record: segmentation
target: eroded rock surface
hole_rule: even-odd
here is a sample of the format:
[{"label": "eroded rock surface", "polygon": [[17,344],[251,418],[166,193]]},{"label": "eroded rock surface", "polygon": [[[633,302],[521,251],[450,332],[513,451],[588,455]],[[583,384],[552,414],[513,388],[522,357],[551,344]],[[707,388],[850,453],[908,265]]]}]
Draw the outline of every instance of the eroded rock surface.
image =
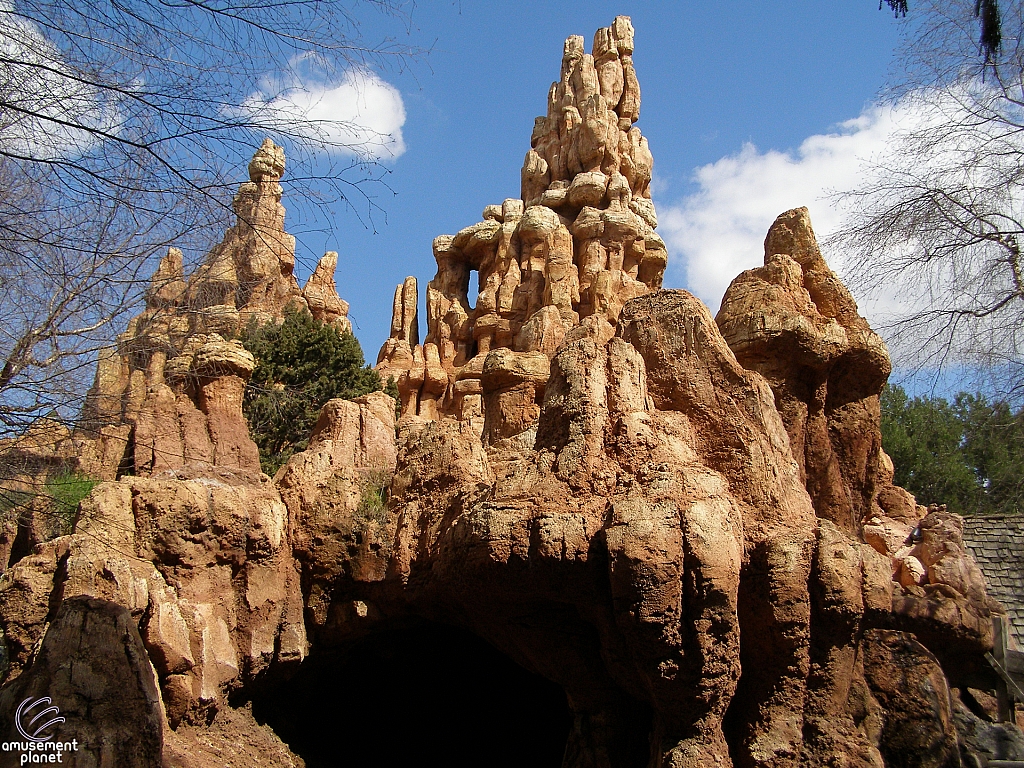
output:
[{"label": "eroded rock surface", "polygon": [[[0,691],[0,738],[4,742],[26,742],[16,723],[20,704],[42,700],[21,716],[20,725],[31,735],[43,739],[54,736],[68,747],[60,752],[60,764],[80,768],[109,765],[130,768],[152,768],[161,764],[165,720],[156,676],[134,620],[122,604],[74,596],[64,601],[53,617],[31,670]],[[0,751],[0,766],[24,765],[22,754],[34,755],[28,749]],[[59,712],[44,714],[52,699],[59,702]],[[54,717],[64,718],[59,724],[37,731]]]},{"label": "eroded rock surface", "polygon": [[781,213],[765,237],[764,266],[740,274],[726,291],[716,322],[742,365],[763,375],[770,385],[789,437],[790,447],[817,514],[889,558],[893,581],[893,606],[900,627],[915,632],[947,663],[947,672],[958,678],[972,673],[978,650],[992,645],[991,613],[1002,609],[986,595],[982,575],[962,544],[962,522],[942,510],[919,508],[911,494],[893,484],[893,465],[881,447],[880,394],[891,368],[885,345],[859,314],[853,298],[822,257],[805,207]]},{"label": "eroded rock surface", "polygon": [[112,466],[87,467],[93,475],[112,478],[120,461],[130,461],[132,474],[145,475],[203,465],[259,473],[258,455],[241,414],[241,395],[255,362],[234,337],[249,322],[279,322],[288,310],[308,310],[318,320],[351,332],[347,303],[338,296],[334,280],[338,253],[327,252],[302,290],[295,279],[295,238],[285,231],[280,179],[286,166],[283,150],[267,139],[249,163],[250,181],[240,185],[233,202],[237,222],[186,281],[180,251],[172,247],[159,265],[146,296],[146,308],[118,338],[118,348],[102,356],[83,420],[93,431],[127,423],[133,430],[128,444]]},{"label": "eroded rock surface", "polygon": [[880,750],[887,763],[912,768],[918,766],[957,766],[961,764],[956,730],[954,726],[954,706],[944,674],[934,656],[912,636],[898,632],[874,630],[867,633],[863,644],[864,660],[868,684],[874,696],[885,712],[879,739]]},{"label": "eroded rock surface", "polygon": [[[144,653],[130,670],[149,670],[158,689],[164,764],[193,768],[226,764],[300,766],[303,761],[252,715],[299,670],[307,690],[352,648],[426,622],[474,634],[525,669],[561,686],[571,713],[563,766],[726,768],[952,766],[979,750],[1004,755],[991,742],[1005,732],[970,718],[950,688],[983,682],[994,604],[960,539],[960,521],[940,508],[925,510],[892,482],[893,466],[881,448],[878,397],[889,371],[888,353],[820,254],[805,209],[783,213],[767,235],[764,266],[736,278],[717,317],[686,291],[658,291],[666,260],[649,194],[651,154],[634,124],[640,112],[631,23],[622,16],[596,34],[591,54],[572,36],[524,165],[521,198],[484,208],[482,222],[433,242],[438,272],[427,288],[427,336],[420,345],[415,279],[396,289],[392,328],[377,369],[397,380],[403,415],[384,393],[326,404],[306,451],[293,455],[272,481],[252,470],[236,400],[252,361],[217,329],[294,297],[286,237],[254,245],[240,222],[201,275],[185,282],[173,253],[161,266],[146,311],[193,322],[187,312],[158,313],[204,295],[201,332],[172,355],[162,340],[142,366],[110,357],[101,362],[92,408],[111,402],[133,417],[133,476],[100,484],[82,505],[72,534],[38,544],[0,577],[0,705],[77,653],[57,640],[65,607],[84,597],[117,606],[117,624]],[[264,144],[235,203],[250,221],[280,234],[282,154]],[[306,286],[309,307],[342,318],[326,265]],[[480,292],[471,310],[467,294],[471,270],[479,272]],[[343,679],[330,696],[360,697]],[[132,327],[130,340],[153,332],[149,321]],[[275,701],[274,717],[289,718],[287,702]],[[292,715],[281,734],[303,727]],[[234,254],[255,253],[244,269]]]},{"label": "eroded rock surface", "polygon": [[[145,308],[118,337],[116,347],[102,351],[79,425],[74,433],[52,420],[42,419],[18,439],[2,441],[5,493],[34,493],[51,476],[70,473],[101,480],[113,480],[121,475],[194,477],[225,472],[257,481],[261,473],[258,452],[242,413],[242,395],[256,362],[235,337],[250,322],[280,322],[288,311],[308,310],[314,318],[349,333],[348,304],[338,296],[334,278],[338,253],[327,252],[302,290],[294,277],[294,238],[285,231],[280,180],[286,167],[283,150],[267,139],[256,152],[249,166],[250,181],[241,184],[233,202],[237,222],[186,281],[181,251],[172,247],[160,262],[145,295]],[[23,513],[0,526],[0,572],[63,529],[41,495]]]},{"label": "eroded rock surface", "polygon": [[771,227],[765,242],[765,266],[742,273],[728,288],[716,321],[741,364],[762,374],[772,386],[778,410],[785,421],[794,457],[820,516],[853,534],[872,516],[886,515],[902,520],[917,520],[917,508],[909,494],[893,487],[891,464],[881,455],[879,394],[890,372],[889,356],[884,343],[857,312],[855,301],[822,258],[805,207],[782,214]]},{"label": "eroded rock surface", "polygon": [[[660,287],[667,261],[666,245],[655,232],[657,220],[649,189],[654,158],[639,128],[640,90],[633,66],[634,32],[629,18],[621,16],[595,34],[591,53],[585,53],[583,37],[573,36],[565,41],[560,79],[550,87],[546,116],[537,117],[522,171],[521,197],[485,207],[481,221],[452,235],[439,235],[432,244],[438,272],[426,288],[427,330],[423,346],[419,346],[416,325],[416,282],[410,277],[396,292],[391,335],[378,356],[378,369],[384,380],[393,375],[402,394],[403,417],[430,420],[443,413],[464,420],[481,419],[485,409],[482,373],[489,352],[542,353],[550,359],[571,330],[585,323],[593,327],[616,323],[625,301]],[[508,431],[492,415],[487,432],[494,439]],[[477,272],[479,291],[472,305],[469,297],[470,275]],[[514,367],[513,355],[505,354],[502,364]]]}]

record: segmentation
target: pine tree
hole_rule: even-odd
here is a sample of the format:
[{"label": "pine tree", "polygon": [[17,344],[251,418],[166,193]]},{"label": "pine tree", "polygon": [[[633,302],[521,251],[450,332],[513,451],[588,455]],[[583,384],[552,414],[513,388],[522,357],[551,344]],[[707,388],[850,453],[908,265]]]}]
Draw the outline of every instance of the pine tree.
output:
[{"label": "pine tree", "polygon": [[899,386],[887,386],[881,397],[883,446],[892,459],[895,467],[895,482],[913,493],[921,504],[946,504],[949,510],[960,514],[1017,513],[1024,511],[1024,408],[1014,413],[1008,403],[1001,400],[990,400],[979,394],[959,393],[952,403],[942,398],[910,397]]},{"label": "pine tree", "polygon": [[892,459],[895,469],[895,483],[914,493],[920,504],[946,504],[951,512],[963,513],[973,506],[977,490],[976,479],[962,452],[964,431],[955,408],[942,398],[909,398],[903,389],[897,386],[887,386],[882,395],[882,429],[883,447]]},{"label": "pine tree", "polygon": [[256,359],[256,367],[246,388],[243,403],[243,411],[260,452],[261,465],[266,473],[272,475],[293,453],[304,450],[323,405],[332,398],[351,399],[383,388],[378,374],[365,363],[360,345],[351,333],[341,333],[335,327],[318,322],[306,311],[289,309],[282,323],[250,324],[241,335],[242,342]]}]

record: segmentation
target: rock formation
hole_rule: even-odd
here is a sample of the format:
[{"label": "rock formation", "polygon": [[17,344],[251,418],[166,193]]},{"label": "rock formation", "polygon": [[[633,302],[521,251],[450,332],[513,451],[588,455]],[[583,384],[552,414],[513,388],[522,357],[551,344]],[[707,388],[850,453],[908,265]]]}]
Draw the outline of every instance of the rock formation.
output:
[{"label": "rock formation", "polygon": [[958,617],[951,622],[939,621],[939,636],[932,645],[948,666],[960,671],[963,647],[990,644],[992,602],[986,597],[983,576],[962,544],[962,524],[943,511],[919,508],[910,493],[893,484],[893,465],[881,446],[879,395],[891,369],[885,345],[859,314],[852,296],[824,262],[805,207],[780,214],[766,236],[764,266],[743,273],[729,285],[716,321],[741,365],[762,374],[773,389],[776,406],[784,421],[792,452],[818,515],[889,557],[897,590],[894,607],[918,634],[931,635],[930,617],[938,613]]},{"label": "rock formation", "polygon": [[[57,472],[75,471],[94,479],[111,480],[122,474],[149,476],[176,472],[188,476],[202,476],[212,470],[259,476],[258,448],[251,439],[241,409],[243,390],[256,362],[234,337],[248,322],[280,321],[290,309],[307,309],[316,319],[349,333],[348,304],[338,296],[334,280],[338,253],[326,253],[302,290],[293,275],[295,238],[285,232],[280,180],[286,167],[283,150],[267,139],[249,163],[249,182],[241,184],[233,202],[237,221],[186,282],[181,251],[172,247],[160,262],[145,295],[145,308],[118,338],[116,347],[100,353],[94,384],[88,394],[80,427],[73,435],[63,426],[44,419],[21,437],[2,446],[9,471],[4,479],[7,489],[37,491],[40,480]],[[22,554],[56,533],[51,514],[38,508],[39,499],[16,521],[10,519],[0,531],[0,573],[7,566],[20,536]]]},{"label": "rock formation", "polygon": [[[60,763],[76,765],[115,765],[127,768],[149,768],[162,762],[164,714],[158,685],[137,625],[124,605],[90,598],[70,597],[60,605],[31,670],[4,688],[0,698],[0,737],[5,743],[26,741],[16,730],[16,712],[24,700],[53,699],[59,701],[60,741],[68,746],[62,751]],[[20,755],[0,753],[5,765],[21,764]]]},{"label": "rock formation", "polygon": [[[237,341],[227,341],[249,322],[280,321],[288,308],[307,309],[316,318],[349,333],[348,304],[337,295],[334,279],[338,253],[327,252],[302,290],[293,275],[295,238],[285,232],[280,180],[286,167],[283,150],[267,139],[257,151],[249,165],[250,182],[241,184],[233,202],[237,222],[186,282],[184,278],[181,251],[172,247],[158,266],[146,295],[146,309],[130,322],[117,347],[100,358],[96,379],[86,405],[85,422],[92,426],[130,424],[133,428],[130,453],[133,474],[144,475],[201,464],[258,473],[258,456],[237,406],[255,362]],[[109,474],[110,466],[100,466],[98,472]]]},{"label": "rock formation", "polygon": [[[638,127],[640,92],[632,61],[634,34],[629,18],[621,16],[595,35],[591,55],[584,52],[584,38],[575,35],[565,41],[560,79],[550,87],[546,117],[537,117],[522,171],[521,197],[485,207],[481,221],[455,234],[436,237],[432,246],[438,272],[426,287],[427,333],[422,348],[417,344],[415,279],[410,278],[396,292],[391,337],[380,350],[378,369],[384,379],[395,376],[406,417],[431,420],[442,414],[464,419],[482,419],[486,397],[484,367],[489,351],[505,349],[504,357],[491,359],[490,366],[514,365],[520,354],[541,353],[550,359],[572,329],[614,327],[625,301],[660,287],[667,260],[666,245],[655,232],[657,220],[649,189],[654,159]],[[469,292],[471,271],[477,271],[479,290],[471,306]]]},{"label": "rock formation", "polygon": [[[133,473],[96,487],[80,508],[73,532],[38,544],[0,577],[0,713],[23,695],[48,692],[75,713],[81,689],[59,675],[63,663],[77,663],[84,625],[101,627],[113,660],[92,665],[98,678],[132,691],[139,705],[128,720],[114,707],[97,713],[83,739],[123,748],[125,727],[139,732],[139,751],[159,749],[167,766],[302,765],[342,759],[418,763],[409,744],[399,754],[364,731],[347,740],[332,705],[369,696],[345,673],[375,649],[409,648],[396,640],[439,625],[474,636],[563,693],[569,722],[552,758],[566,767],[956,766],[963,758],[1024,758],[1021,734],[978,717],[956,690],[984,685],[994,603],[961,540],[960,520],[941,509],[925,509],[898,486],[880,443],[878,396],[889,372],[888,353],[820,255],[805,209],[780,215],[766,239],[765,265],[736,278],[717,317],[686,291],[658,291],[666,261],[648,192],[652,158],[636,127],[639,105],[630,20],[620,17],[596,35],[591,54],[572,36],[524,165],[522,196],[485,209],[483,222],[433,242],[439,272],[427,289],[427,336],[419,345],[414,279],[396,290],[392,329],[377,369],[397,379],[403,413],[385,393],[326,404],[306,451],[293,455],[272,480],[252,469],[236,396],[252,360],[217,335],[236,315],[266,313],[292,291],[286,238],[251,239],[239,223],[201,273],[184,283],[174,254],[164,261],[142,320],[123,339],[122,374],[101,375],[92,406],[118,402],[134,428]],[[235,205],[279,234],[280,155],[265,144]],[[428,714],[401,697],[396,658],[377,655],[371,685],[398,701],[386,738]],[[335,312],[327,264],[305,293],[309,307]],[[461,733],[422,761],[442,760],[468,736]],[[530,710],[536,703],[504,687],[492,693]],[[192,340],[177,348],[167,340],[194,319]],[[466,293],[474,268],[481,288],[472,309]]]},{"label": "rock formation", "polygon": [[793,454],[819,515],[854,534],[868,517],[887,514],[897,519],[917,519],[916,506],[908,494],[892,487],[892,473],[881,453],[878,394],[891,369],[885,345],[860,316],[849,292],[829,269],[819,251],[806,209],[797,209],[781,215],[772,226],[765,241],[765,266],[745,272],[729,285],[716,321],[741,364],[762,374],[772,387],[778,409],[785,422]]}]

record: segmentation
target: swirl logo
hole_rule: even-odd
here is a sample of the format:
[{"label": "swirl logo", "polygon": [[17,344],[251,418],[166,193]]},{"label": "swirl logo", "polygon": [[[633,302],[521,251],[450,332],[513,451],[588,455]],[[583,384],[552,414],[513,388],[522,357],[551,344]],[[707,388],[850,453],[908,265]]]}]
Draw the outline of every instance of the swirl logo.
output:
[{"label": "swirl logo", "polygon": [[[41,697],[34,700],[30,697],[21,702],[16,712],[15,724],[20,735],[30,741],[38,743],[46,742],[53,738],[55,734],[42,735],[49,727],[65,722],[65,718],[60,716],[58,707],[44,705],[51,705],[51,697]],[[46,707],[40,709],[41,705]]]}]

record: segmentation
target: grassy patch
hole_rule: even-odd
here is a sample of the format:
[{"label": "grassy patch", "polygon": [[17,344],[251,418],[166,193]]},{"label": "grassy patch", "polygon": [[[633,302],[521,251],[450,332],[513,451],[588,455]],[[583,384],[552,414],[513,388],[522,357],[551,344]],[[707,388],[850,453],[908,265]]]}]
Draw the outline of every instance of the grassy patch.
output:
[{"label": "grassy patch", "polygon": [[71,532],[79,504],[89,494],[99,481],[74,472],[61,472],[47,479],[45,486],[45,492],[53,501],[54,511],[60,522],[60,528],[61,534],[67,534]]},{"label": "grassy patch", "polygon": [[390,474],[384,470],[372,470],[366,475],[361,488],[360,502],[355,516],[367,521],[371,520],[383,526],[387,521],[387,505],[389,489],[391,478]]}]

